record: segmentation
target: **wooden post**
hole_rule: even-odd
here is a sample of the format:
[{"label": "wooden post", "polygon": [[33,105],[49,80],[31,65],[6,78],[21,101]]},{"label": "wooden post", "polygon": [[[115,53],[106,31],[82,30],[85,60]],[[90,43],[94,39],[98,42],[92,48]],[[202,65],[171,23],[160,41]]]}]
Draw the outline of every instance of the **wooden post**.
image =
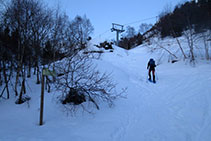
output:
[{"label": "wooden post", "polygon": [[43,67],[42,74],[41,87],[41,95],[40,108],[40,126],[43,125],[43,116],[44,102],[44,79],[45,77],[43,73],[44,68]]}]

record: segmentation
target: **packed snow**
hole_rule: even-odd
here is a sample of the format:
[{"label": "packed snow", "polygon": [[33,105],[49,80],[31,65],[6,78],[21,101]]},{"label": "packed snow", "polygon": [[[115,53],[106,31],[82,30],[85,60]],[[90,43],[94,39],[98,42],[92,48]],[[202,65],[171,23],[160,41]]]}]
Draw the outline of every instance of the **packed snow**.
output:
[{"label": "packed snow", "polygon": [[44,125],[39,127],[39,120],[40,92],[41,86],[36,84],[35,78],[27,81],[27,93],[32,99],[27,103],[20,105],[15,104],[15,97],[8,100],[0,99],[0,141],[82,141],[211,141],[211,86],[211,66],[208,62],[202,61],[198,61],[194,67],[187,62],[181,61],[172,64],[165,60],[156,67],[156,85],[147,81],[147,63],[150,58],[154,58],[157,63],[159,56],[150,52],[147,47],[143,45],[128,51],[114,46],[114,52],[107,52],[102,55],[100,60],[93,61],[98,65],[99,70],[110,73],[111,71],[113,80],[118,84],[116,89],[127,88],[126,94],[126,98],[116,99],[114,107],[110,108],[104,104],[100,104],[100,110],[95,110],[93,115],[86,112],[80,112],[74,115],[67,115],[62,106],[57,102],[56,97],[57,93],[53,92],[49,93],[45,92],[44,115]]}]

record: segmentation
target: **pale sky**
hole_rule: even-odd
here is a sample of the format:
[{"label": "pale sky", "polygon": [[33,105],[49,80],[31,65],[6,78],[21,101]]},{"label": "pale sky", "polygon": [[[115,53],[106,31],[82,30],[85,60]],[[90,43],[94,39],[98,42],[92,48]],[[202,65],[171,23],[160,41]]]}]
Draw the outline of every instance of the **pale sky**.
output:
[{"label": "pale sky", "polygon": [[[124,27],[125,29],[127,25],[134,27],[137,31],[139,26],[142,23],[155,23],[156,19],[157,18],[152,18],[158,16],[165,8],[166,7],[171,7],[172,10],[176,4],[186,1],[184,0],[44,0],[50,7],[54,7],[60,6],[62,11],[66,12],[70,19],[73,19],[76,15],[80,15],[81,16],[86,15],[90,20],[95,29],[94,32],[93,37],[108,38],[113,38],[114,35],[115,37],[115,33],[111,33],[110,28],[111,30],[112,24],[113,23],[117,23],[126,26]],[[144,20],[147,19],[149,20]]]}]

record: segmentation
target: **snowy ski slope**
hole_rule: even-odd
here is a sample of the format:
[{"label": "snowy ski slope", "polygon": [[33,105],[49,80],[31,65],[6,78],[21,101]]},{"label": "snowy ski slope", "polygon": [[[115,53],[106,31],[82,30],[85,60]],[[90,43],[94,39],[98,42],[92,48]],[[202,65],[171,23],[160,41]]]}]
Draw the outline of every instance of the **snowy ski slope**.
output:
[{"label": "snowy ski slope", "polygon": [[182,61],[173,64],[165,62],[156,67],[156,74],[157,84],[147,82],[147,61],[151,58],[158,58],[157,54],[151,54],[143,45],[131,50],[129,52],[114,46],[114,53],[104,53],[101,59],[95,61],[101,71],[112,72],[114,81],[118,83],[118,89],[127,87],[127,99],[117,99],[114,107],[110,109],[106,106],[100,105],[101,110],[95,112],[95,114],[81,113],[74,116],[68,116],[62,111],[62,107],[55,102],[55,93],[45,93],[44,126],[38,126],[39,118],[39,109],[40,85],[36,85],[34,79],[28,82],[29,87],[28,90],[29,94],[32,98],[29,104],[17,105],[14,104],[14,98],[7,101],[0,99],[0,141],[90,141],[211,141],[211,65],[204,62],[200,62],[193,67]]}]

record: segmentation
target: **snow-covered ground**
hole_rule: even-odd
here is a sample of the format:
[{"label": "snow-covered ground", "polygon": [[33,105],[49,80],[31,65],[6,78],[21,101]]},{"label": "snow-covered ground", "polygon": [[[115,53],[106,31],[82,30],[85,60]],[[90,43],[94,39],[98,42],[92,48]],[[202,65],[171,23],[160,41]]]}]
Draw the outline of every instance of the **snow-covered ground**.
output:
[{"label": "snow-covered ground", "polygon": [[119,99],[115,102],[115,106],[111,108],[101,105],[101,109],[93,114],[83,113],[72,116],[67,116],[65,112],[62,112],[62,107],[56,102],[54,93],[45,93],[44,126],[38,126],[39,121],[40,89],[40,85],[36,85],[34,80],[28,81],[28,93],[32,98],[28,104],[15,105],[14,98],[7,100],[0,100],[0,141],[78,141],[211,141],[211,65],[204,62],[200,62],[194,67],[182,61],[173,64],[164,62],[156,68],[156,85],[147,81],[147,68],[146,70],[147,61],[151,58],[160,58],[155,54],[151,54],[145,47],[141,46],[128,51],[115,47],[114,53],[104,53],[101,59],[96,61],[100,70],[109,72],[113,72],[113,80],[118,83],[118,88],[122,88],[127,87],[127,98]]}]

